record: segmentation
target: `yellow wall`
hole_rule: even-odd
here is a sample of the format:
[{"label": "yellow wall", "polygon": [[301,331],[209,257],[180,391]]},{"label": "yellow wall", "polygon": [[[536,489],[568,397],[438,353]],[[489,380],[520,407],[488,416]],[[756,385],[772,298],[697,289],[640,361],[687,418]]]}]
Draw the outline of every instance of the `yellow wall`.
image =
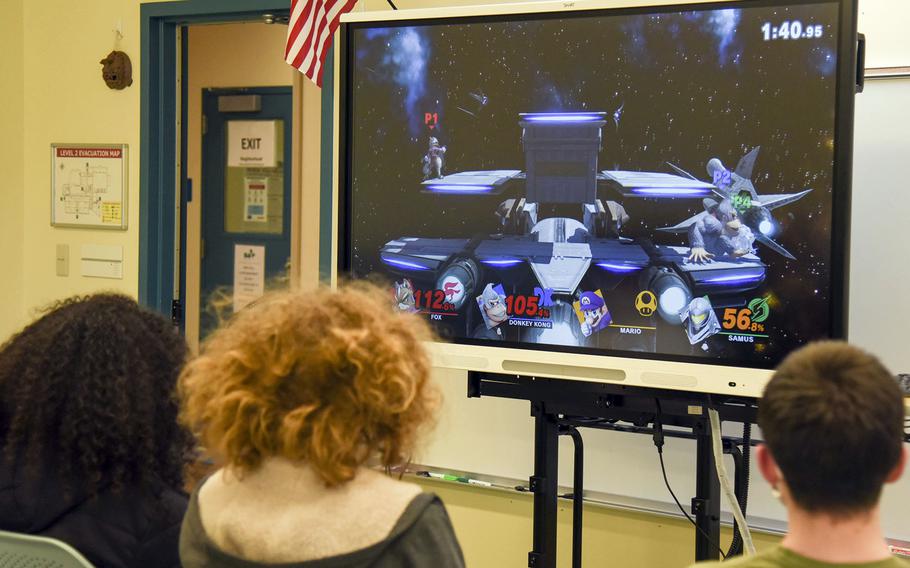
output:
[{"label": "yellow wall", "polygon": [[[24,242],[21,270],[23,286],[18,302],[0,298],[0,311],[11,326],[18,324],[36,307],[58,298],[104,289],[136,294],[138,282],[139,126],[139,3],[134,1],[100,0],[89,2],[71,2],[63,0],[44,0],[40,2],[24,2],[21,23],[27,31],[23,39],[23,80],[4,82],[4,91],[20,89],[18,95],[23,97],[24,154],[19,169],[24,173],[24,195],[21,237],[17,245]],[[121,231],[51,228],[49,217],[50,166],[49,145],[56,142],[124,143],[129,145],[129,230]],[[120,245],[125,249],[122,281],[80,277],[79,256],[82,244]],[[123,35],[118,47],[132,57],[135,84],[122,91],[110,90],[102,81],[100,60],[115,47],[115,31],[121,21]],[[70,271],[67,277],[55,276],[55,247],[59,242],[70,245]],[[7,21],[9,14],[5,12],[2,20]],[[23,313],[16,306],[25,307]]]},{"label": "yellow wall", "polygon": [[[38,307],[74,294],[110,289],[136,296],[138,289],[138,252],[140,68],[140,0],[93,0],[89,2],[3,0],[0,24],[0,65],[4,87],[0,93],[0,167],[5,180],[0,189],[0,245],[4,275],[0,282],[0,341],[27,322]],[[129,145],[128,230],[120,231],[51,228],[48,204],[50,197],[49,146],[56,142],[124,143]],[[301,237],[303,245],[301,268],[303,281],[311,285],[317,277],[318,200],[319,150],[303,155],[304,218]],[[123,280],[80,277],[79,255],[82,244],[122,245],[124,256]],[[132,57],[134,85],[122,91],[109,90],[102,80],[99,60],[116,47]],[[304,139],[310,148],[319,148],[319,90],[307,83],[300,91],[304,101]],[[58,242],[70,245],[69,277],[55,276],[55,255]],[[224,52],[211,55],[210,61],[229,61]],[[114,44],[118,24],[124,37]],[[242,57],[240,50],[230,57]]]},{"label": "yellow wall", "polygon": [[[286,26],[252,23],[245,23],[191,26],[188,31],[187,173],[194,186],[193,200],[187,206],[187,271],[186,336],[193,346],[198,342],[200,294],[200,243],[202,188],[201,161],[201,116],[202,92],[204,88],[219,87],[290,86],[294,79],[294,70],[282,60],[286,35]],[[290,124],[286,133],[290,136]]]},{"label": "yellow wall", "polygon": [[25,185],[23,176],[24,92],[22,85],[24,75],[23,40],[23,0],[5,0],[2,5],[3,15],[0,19],[0,76],[3,87],[0,92],[0,177],[0,261],[0,342],[18,327],[24,316],[23,301],[23,281],[21,270],[24,249],[22,245],[23,231]]}]

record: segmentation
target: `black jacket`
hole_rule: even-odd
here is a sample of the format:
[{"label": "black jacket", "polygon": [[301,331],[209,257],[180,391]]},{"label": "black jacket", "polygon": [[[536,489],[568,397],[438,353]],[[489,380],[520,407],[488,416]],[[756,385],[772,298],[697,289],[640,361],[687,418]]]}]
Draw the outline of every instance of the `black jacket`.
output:
[{"label": "black jacket", "polygon": [[197,492],[193,494],[188,512],[184,521],[180,547],[184,568],[266,568],[270,567],[301,568],[465,568],[463,554],[444,506],[438,497],[429,493],[423,493],[414,498],[386,538],[370,546],[341,555],[306,561],[277,564],[260,563],[244,559],[224,552],[206,535],[200,517]]},{"label": "black jacket", "polygon": [[104,484],[96,496],[90,497],[78,486],[65,487],[61,479],[47,468],[34,472],[10,465],[6,459],[0,458],[0,530],[11,531],[55,538],[70,544],[98,568],[174,568],[180,566],[178,547],[180,525],[188,503],[188,497],[169,488],[160,482],[153,482],[146,488],[126,486],[116,492]]}]

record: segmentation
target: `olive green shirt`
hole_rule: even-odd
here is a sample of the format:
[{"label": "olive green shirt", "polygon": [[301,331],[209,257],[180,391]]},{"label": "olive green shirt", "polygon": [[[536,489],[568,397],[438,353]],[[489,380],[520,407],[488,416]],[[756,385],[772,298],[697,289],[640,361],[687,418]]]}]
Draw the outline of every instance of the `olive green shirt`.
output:
[{"label": "olive green shirt", "polygon": [[910,564],[896,558],[867,563],[843,563],[835,564],[813,560],[782,547],[778,546],[762,553],[749,557],[743,557],[719,563],[702,563],[697,565],[698,568],[720,567],[727,568],[910,568]]}]

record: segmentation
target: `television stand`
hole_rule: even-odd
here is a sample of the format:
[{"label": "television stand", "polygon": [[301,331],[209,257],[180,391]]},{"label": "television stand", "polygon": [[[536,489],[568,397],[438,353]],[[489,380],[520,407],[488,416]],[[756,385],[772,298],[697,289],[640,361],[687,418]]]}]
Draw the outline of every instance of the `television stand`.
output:
[{"label": "television stand", "polygon": [[[573,497],[573,568],[581,567],[581,529],[583,498],[583,448],[579,428],[594,428],[654,434],[656,421],[662,425],[689,428],[692,432],[662,431],[666,437],[683,437],[696,439],[696,491],[691,507],[695,524],[695,561],[719,559],[721,491],[714,464],[708,408],[716,408],[722,422],[755,423],[757,415],[756,399],[617,385],[613,384],[468,371],[468,398],[489,397],[529,400],[535,425],[534,456],[534,471],[528,486],[533,495],[533,547],[528,556],[528,567],[533,568],[556,568],[558,489],[558,439],[560,435],[571,435],[575,443],[575,464]],[[631,423],[633,428],[617,428],[616,422]]]}]

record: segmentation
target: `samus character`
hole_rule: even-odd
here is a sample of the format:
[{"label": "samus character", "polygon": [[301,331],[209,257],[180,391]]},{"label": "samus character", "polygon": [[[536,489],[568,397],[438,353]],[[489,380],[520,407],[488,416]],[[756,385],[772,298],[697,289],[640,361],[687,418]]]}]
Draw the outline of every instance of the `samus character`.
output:
[{"label": "samus character", "polygon": [[409,279],[405,278],[400,282],[395,282],[395,300],[397,304],[397,308],[401,311],[410,312],[417,312],[415,293],[413,285]]},{"label": "samus character", "polygon": [[508,319],[508,315],[504,297],[494,288],[492,284],[488,283],[481,294],[477,299],[483,313],[485,322],[488,328],[495,328]]},{"label": "samus character", "polygon": [[442,171],[443,169],[443,157],[446,151],[446,147],[439,145],[438,139],[430,136],[427,151],[423,159],[423,180],[439,178],[443,177]]},{"label": "samus character", "polygon": [[706,210],[689,228],[688,235],[691,249],[688,260],[694,262],[706,262],[717,256],[729,256],[737,258],[754,252],[753,245],[755,238],[750,228],[741,222],[737,212],[729,199],[724,199],[719,202],[706,198],[703,202]]},{"label": "samus character", "polygon": [[680,317],[685,326],[686,333],[691,344],[694,345],[705,340],[718,332],[721,328],[715,312],[711,303],[707,296],[694,298],[680,314]]},{"label": "samus character", "polygon": [[588,291],[582,293],[579,299],[579,308],[583,317],[581,324],[581,329],[584,336],[587,337],[600,330],[605,328],[611,323],[612,319],[603,299],[597,292]]}]

